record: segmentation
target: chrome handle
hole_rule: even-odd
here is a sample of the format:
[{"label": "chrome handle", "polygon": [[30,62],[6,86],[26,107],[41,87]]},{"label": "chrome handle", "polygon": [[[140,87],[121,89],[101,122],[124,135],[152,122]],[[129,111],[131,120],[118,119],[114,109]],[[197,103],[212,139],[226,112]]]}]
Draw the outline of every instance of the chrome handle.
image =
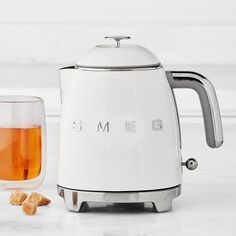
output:
[{"label": "chrome handle", "polygon": [[120,40],[126,40],[132,38],[128,36],[120,36],[116,35],[118,36],[106,36],[105,39],[108,39],[115,40],[116,44],[116,46],[114,47],[119,48],[120,46]]},{"label": "chrome handle", "polygon": [[203,113],[204,122],[207,145],[214,148],[220,147],[223,143],[223,132],[221,119],[219,107],[217,98],[215,90],[211,82],[203,76],[199,74],[194,72],[172,71],[165,72],[169,83],[172,88],[187,88],[192,89],[196,91],[199,97]]}]

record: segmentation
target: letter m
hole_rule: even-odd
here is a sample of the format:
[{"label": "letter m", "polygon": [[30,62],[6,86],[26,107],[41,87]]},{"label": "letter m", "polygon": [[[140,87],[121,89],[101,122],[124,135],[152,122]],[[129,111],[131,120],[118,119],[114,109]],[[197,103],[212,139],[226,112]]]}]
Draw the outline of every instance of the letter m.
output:
[{"label": "letter m", "polygon": [[97,126],[97,132],[109,132],[109,122],[106,122],[104,125],[100,120]]}]

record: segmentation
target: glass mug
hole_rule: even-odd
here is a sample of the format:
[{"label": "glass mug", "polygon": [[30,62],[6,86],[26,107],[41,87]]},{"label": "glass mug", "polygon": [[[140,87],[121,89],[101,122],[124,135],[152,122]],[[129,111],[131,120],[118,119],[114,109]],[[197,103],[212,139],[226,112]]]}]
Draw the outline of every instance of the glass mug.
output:
[{"label": "glass mug", "polygon": [[36,188],[41,184],[45,176],[46,156],[46,141],[45,118],[44,103],[42,98],[31,96],[16,96],[0,96],[0,188]]}]

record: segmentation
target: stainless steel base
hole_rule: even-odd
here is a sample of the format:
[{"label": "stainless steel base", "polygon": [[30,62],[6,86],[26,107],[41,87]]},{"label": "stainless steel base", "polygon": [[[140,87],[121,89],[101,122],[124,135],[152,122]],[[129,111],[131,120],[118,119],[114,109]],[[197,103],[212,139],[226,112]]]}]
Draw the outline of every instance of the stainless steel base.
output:
[{"label": "stainless steel base", "polygon": [[57,188],[59,195],[64,198],[65,204],[68,210],[75,212],[79,212],[81,208],[83,202],[93,202],[116,203],[137,203],[152,202],[157,212],[162,212],[169,211],[171,208],[173,199],[177,197],[181,194],[181,185],[171,188],[160,190],[145,191],[135,192],[105,192],[85,191],[81,191],[72,189],[64,188],[58,185]]}]

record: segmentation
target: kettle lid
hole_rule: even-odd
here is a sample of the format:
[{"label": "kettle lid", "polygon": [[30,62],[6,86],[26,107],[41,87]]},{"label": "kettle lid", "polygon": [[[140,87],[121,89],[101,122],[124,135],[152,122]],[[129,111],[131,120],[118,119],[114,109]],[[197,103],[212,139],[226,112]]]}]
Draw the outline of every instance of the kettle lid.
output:
[{"label": "kettle lid", "polygon": [[110,39],[115,41],[115,44],[110,44],[98,45],[93,48],[89,50],[77,61],[76,66],[80,67],[91,68],[133,68],[154,67],[152,66],[158,67],[160,66],[160,62],[156,56],[150,51],[144,47],[137,45],[127,44],[123,44],[119,41],[131,38],[128,36],[111,36],[109,37],[105,37],[105,39]]}]

